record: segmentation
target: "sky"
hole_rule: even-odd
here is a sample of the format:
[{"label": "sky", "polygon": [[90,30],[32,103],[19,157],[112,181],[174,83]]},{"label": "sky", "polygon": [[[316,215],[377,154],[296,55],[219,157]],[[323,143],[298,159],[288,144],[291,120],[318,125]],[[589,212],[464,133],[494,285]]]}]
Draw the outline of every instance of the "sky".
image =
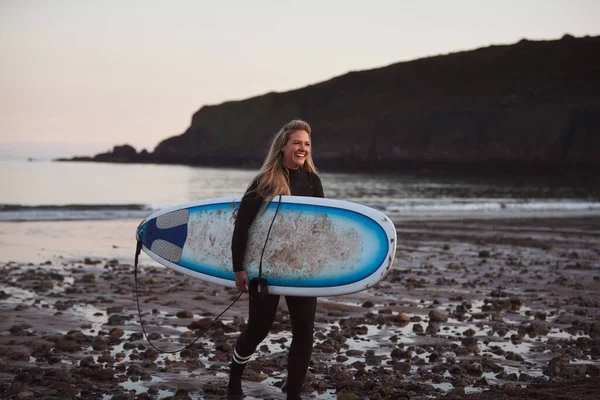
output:
[{"label": "sky", "polygon": [[578,37],[600,35],[600,1],[596,0],[383,0],[253,1],[155,0],[0,0],[0,155],[39,158],[70,157],[76,155],[91,155],[111,150],[114,145],[129,144],[140,150],[152,151],[161,140],[183,133],[190,124],[192,114],[203,106],[252,97],[274,91],[281,92],[320,82],[351,71],[370,69],[413,59],[500,44],[512,44],[523,38],[534,40],[558,39],[567,33]]}]

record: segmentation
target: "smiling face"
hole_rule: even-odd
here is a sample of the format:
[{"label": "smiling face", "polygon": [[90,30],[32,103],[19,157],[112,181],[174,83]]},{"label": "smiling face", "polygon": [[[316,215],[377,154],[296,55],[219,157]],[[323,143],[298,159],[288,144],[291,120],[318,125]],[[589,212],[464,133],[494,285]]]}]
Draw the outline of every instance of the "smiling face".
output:
[{"label": "smiling face", "polygon": [[310,137],[307,131],[303,130],[299,130],[291,133],[286,144],[281,150],[283,154],[283,161],[285,166],[289,169],[296,169],[303,166],[304,163],[310,154]]}]

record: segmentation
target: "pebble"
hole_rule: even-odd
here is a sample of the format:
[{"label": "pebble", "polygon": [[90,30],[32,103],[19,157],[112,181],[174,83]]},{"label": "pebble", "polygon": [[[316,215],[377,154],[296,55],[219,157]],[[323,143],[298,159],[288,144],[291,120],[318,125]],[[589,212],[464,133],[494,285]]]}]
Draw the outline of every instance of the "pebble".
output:
[{"label": "pebble", "polygon": [[178,313],[177,311],[176,317],[182,319],[188,319],[193,318],[193,312],[189,311],[179,311]]}]

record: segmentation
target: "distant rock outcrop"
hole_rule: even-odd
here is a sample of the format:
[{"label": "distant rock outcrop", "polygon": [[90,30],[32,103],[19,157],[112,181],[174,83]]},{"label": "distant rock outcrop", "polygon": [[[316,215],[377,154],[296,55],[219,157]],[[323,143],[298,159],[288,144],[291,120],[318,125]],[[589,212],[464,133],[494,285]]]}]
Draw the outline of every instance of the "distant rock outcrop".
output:
[{"label": "distant rock outcrop", "polygon": [[98,154],[92,157],[81,156],[70,158],[62,158],[56,161],[77,161],[100,162],[123,163],[151,163],[155,162],[153,156],[144,149],[139,154],[133,146],[125,144],[126,145],[114,146],[112,151]]},{"label": "distant rock outcrop", "polygon": [[259,166],[265,156],[270,138],[282,124],[294,118],[306,119],[313,128],[314,157],[318,167],[341,170],[362,169],[388,170],[423,165],[487,166],[506,165],[549,165],[600,164],[600,37],[575,38],[566,34],[561,40],[549,41],[522,40],[515,45],[497,45],[479,49],[399,63],[372,70],[352,72],[315,85],[282,93],[270,93],[245,100],[204,107],[194,114],[191,125],[183,134],[163,140],[152,153],[141,156],[133,148],[116,147],[114,152],[96,156],[99,161],[146,160],[150,162],[221,166]]}]

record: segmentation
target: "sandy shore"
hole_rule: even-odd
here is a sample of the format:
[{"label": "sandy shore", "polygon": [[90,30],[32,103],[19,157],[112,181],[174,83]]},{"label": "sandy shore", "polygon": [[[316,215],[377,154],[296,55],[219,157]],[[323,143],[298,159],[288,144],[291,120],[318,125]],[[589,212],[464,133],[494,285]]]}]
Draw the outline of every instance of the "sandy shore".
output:
[{"label": "sandy shore", "polygon": [[[319,299],[314,351],[304,397],[318,399],[355,399],[520,398],[536,393],[551,398],[585,398],[586,392],[600,389],[600,215],[585,218],[397,221],[399,247],[393,271],[378,287],[357,294]],[[215,399],[224,397],[228,362],[238,333],[244,328],[247,304],[244,295],[188,352],[162,355],[153,349],[141,334],[135,295],[132,260],[134,247],[133,233],[138,221],[87,221],[83,222],[0,223],[0,397],[10,399],[164,399]],[[234,290],[197,281],[166,269],[144,256],[140,258],[139,287],[141,311],[153,344],[165,350],[176,350],[188,343],[237,296]],[[282,399],[287,350],[290,344],[289,320],[283,300],[274,327],[246,371],[244,387],[249,399]]]}]

